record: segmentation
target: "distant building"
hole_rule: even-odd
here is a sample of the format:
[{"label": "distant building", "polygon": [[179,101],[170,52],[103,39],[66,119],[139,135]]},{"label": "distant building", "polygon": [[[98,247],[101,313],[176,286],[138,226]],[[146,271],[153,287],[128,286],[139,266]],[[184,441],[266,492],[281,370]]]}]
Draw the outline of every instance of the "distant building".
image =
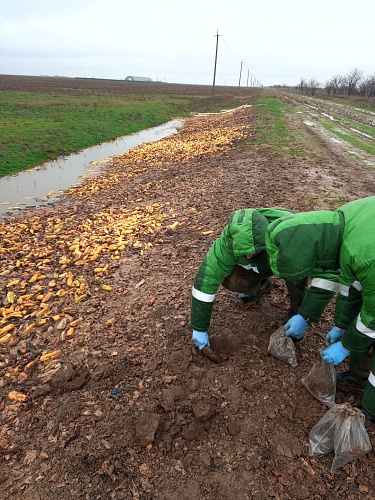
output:
[{"label": "distant building", "polygon": [[154,81],[152,79],[147,77],[133,76],[127,76],[125,79],[125,81],[136,82],[140,82],[149,83]]}]

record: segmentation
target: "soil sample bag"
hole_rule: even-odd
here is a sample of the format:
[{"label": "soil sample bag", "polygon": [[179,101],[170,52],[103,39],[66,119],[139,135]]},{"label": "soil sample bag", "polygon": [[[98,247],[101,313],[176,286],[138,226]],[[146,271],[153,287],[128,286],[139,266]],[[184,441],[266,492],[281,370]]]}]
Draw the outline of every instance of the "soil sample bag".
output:
[{"label": "soil sample bag", "polygon": [[342,405],[337,405],[342,407],[336,419],[336,424],[334,438],[334,452],[335,454],[331,469],[331,473],[340,468],[349,462],[362,456],[371,451],[372,448],[367,431],[365,428],[365,417],[359,408],[353,408],[347,403]]},{"label": "soil sample bag", "polygon": [[286,337],[284,328],[281,326],[271,335],[268,348],[268,352],[272,355],[281,360],[289,364],[293,367],[297,367],[297,357],[295,348],[293,340],[290,337]]},{"label": "soil sample bag", "polygon": [[334,450],[334,440],[336,424],[336,418],[339,411],[339,405],[334,404],[310,431],[309,436],[309,455],[313,457],[327,454]]},{"label": "soil sample bag", "polygon": [[307,376],[301,379],[302,383],[310,393],[322,403],[330,407],[335,403],[336,387],[336,371],[333,365],[326,362],[319,356],[313,365]]},{"label": "soil sample bag", "polygon": [[333,404],[327,412],[311,430],[309,436],[309,452],[310,456],[318,456],[334,451],[334,457],[331,468],[332,473],[354,459],[358,458],[371,451],[372,447],[364,424],[365,418],[360,409],[351,407],[349,403]]}]

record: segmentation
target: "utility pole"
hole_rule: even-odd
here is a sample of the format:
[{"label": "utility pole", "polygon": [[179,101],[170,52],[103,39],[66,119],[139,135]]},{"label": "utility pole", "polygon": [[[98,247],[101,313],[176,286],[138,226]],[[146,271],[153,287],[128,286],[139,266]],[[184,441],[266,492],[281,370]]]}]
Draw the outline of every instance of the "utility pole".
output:
[{"label": "utility pole", "polygon": [[240,72],[239,79],[239,83],[238,87],[240,88],[241,78],[242,70],[243,60],[241,61]]},{"label": "utility pole", "polygon": [[213,36],[216,36],[216,46],[215,57],[214,70],[213,83],[212,92],[212,96],[214,96],[215,92],[215,86],[216,74],[217,60],[218,46],[218,42],[219,36],[218,31],[217,29],[217,34]]}]

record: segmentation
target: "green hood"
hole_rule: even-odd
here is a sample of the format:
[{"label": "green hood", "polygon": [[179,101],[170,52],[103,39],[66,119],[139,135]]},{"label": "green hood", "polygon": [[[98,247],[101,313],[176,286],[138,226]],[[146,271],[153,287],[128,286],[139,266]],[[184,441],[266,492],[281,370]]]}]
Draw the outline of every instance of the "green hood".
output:
[{"label": "green hood", "polygon": [[343,223],[341,215],[337,212],[323,210],[294,214],[283,218],[269,225],[266,231],[266,246],[271,268],[275,275],[287,280],[297,280],[309,276],[313,269],[320,268],[324,270],[330,269],[334,270],[339,268],[339,253],[342,240]]},{"label": "green hood", "polygon": [[234,212],[229,223],[224,230],[226,234],[228,248],[228,252],[233,256],[238,257],[250,254],[256,254],[265,250],[265,232],[269,222],[267,218],[255,209],[242,209]]}]

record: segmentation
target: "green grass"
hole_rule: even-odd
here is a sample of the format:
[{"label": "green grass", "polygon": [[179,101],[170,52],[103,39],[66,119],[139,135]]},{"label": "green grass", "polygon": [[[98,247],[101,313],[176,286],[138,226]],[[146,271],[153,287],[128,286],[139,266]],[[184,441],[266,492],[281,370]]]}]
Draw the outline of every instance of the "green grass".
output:
[{"label": "green grass", "polygon": [[[362,98],[357,96],[324,96],[320,94],[316,96],[317,100],[332,104],[331,113],[336,121],[329,120],[320,115],[315,114],[314,120],[319,122],[321,126],[334,135],[358,149],[373,155],[375,154],[375,130],[374,126],[365,124],[350,118],[341,113],[347,110],[351,111],[356,115],[363,116],[368,119],[368,115],[365,110],[373,111],[375,108],[375,100]],[[370,137],[362,136],[349,128],[354,129],[365,134]]]},{"label": "green grass", "polygon": [[[372,139],[368,139],[364,140],[359,136],[356,135],[355,132],[351,131],[352,135],[347,134],[349,133],[344,133],[337,129],[337,125],[332,124],[332,122],[325,120],[321,120],[321,123],[324,127],[326,129],[333,134],[347,142],[358,149],[373,155],[375,155],[375,145]],[[353,128],[356,128],[358,130],[363,130],[363,126],[357,122],[353,122]],[[365,132],[372,136],[373,133]]]},{"label": "green grass", "polygon": [[99,143],[167,122],[176,114],[185,115],[190,109],[186,100],[173,101],[157,100],[149,102],[141,102],[136,99],[122,99],[117,96],[88,96],[82,97],[62,95],[48,95],[29,93],[1,93],[0,101],[0,175],[4,175],[22,170]]},{"label": "green grass", "polygon": [[320,93],[316,95],[316,98],[329,102],[345,106],[361,108],[363,109],[367,109],[371,111],[375,111],[375,98],[368,98],[357,96],[346,96],[348,95],[335,96],[333,95],[329,96]]},{"label": "green grass", "polygon": [[347,123],[353,128],[366,134],[372,137],[372,139],[368,138],[364,138],[364,139],[373,140],[375,139],[375,127],[367,125],[351,119],[346,118]]},{"label": "green grass", "polygon": [[184,117],[195,111],[216,111],[226,105],[234,107],[244,103],[240,96],[219,97],[214,99],[206,96],[197,96],[185,95],[179,96],[155,94],[150,95],[110,94],[94,94],[72,95],[57,92],[53,94],[14,91],[16,92],[0,92],[0,176],[18,172],[78,151],[88,147],[161,124],[177,117]]},{"label": "green grass", "polygon": [[298,155],[298,141],[287,121],[286,114],[294,112],[293,108],[270,94],[265,90],[259,99],[254,103],[257,109],[258,113],[254,128],[253,141],[254,145],[261,146],[265,145],[280,153],[288,155]]}]

